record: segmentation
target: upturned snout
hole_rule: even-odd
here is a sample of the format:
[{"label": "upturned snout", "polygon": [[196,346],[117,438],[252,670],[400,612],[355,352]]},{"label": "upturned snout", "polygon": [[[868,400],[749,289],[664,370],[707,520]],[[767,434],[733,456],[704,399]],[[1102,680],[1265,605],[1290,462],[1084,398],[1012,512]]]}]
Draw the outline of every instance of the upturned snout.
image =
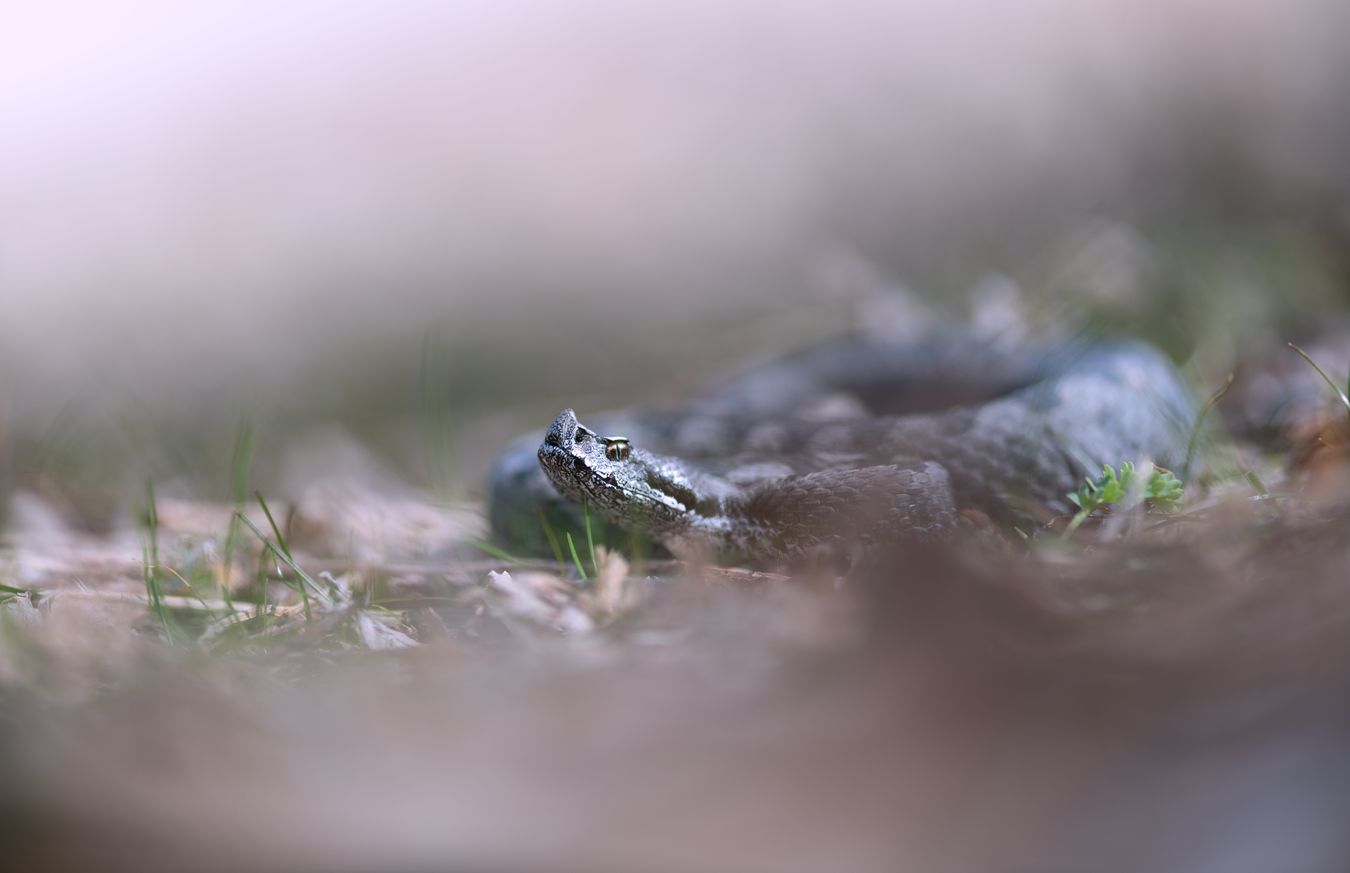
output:
[{"label": "upturned snout", "polygon": [[568,450],[574,442],[578,423],[577,417],[572,409],[566,408],[558,415],[548,429],[544,439],[545,445]]}]

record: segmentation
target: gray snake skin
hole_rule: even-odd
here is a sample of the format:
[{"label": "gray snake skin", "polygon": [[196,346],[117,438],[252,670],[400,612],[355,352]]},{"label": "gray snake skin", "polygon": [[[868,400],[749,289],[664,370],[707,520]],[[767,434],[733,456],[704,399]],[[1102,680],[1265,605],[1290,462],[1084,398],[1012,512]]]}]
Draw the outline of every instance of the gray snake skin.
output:
[{"label": "gray snake skin", "polygon": [[791,559],[901,540],[941,539],[952,535],[963,512],[975,511],[1002,525],[1026,529],[1072,509],[1065,496],[1106,464],[1150,461],[1172,469],[1180,466],[1199,407],[1187,382],[1163,353],[1141,341],[1083,341],[1006,348],[953,328],[904,345],[844,338],[747,371],[676,411],[611,413],[584,425],[569,408],[560,414],[543,437],[526,437],[509,447],[492,473],[491,519],[497,535],[519,545],[522,531],[541,528],[541,516],[566,526],[558,493],[621,528],[646,534],[676,555],[755,561]]}]

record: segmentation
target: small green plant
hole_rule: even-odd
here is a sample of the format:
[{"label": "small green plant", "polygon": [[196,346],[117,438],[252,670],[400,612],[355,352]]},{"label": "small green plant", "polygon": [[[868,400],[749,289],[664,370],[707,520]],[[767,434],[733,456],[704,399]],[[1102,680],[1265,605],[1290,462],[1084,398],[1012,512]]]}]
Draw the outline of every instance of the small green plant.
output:
[{"label": "small green plant", "polygon": [[[1066,536],[1076,530],[1093,512],[1108,506],[1121,504],[1139,488],[1138,475],[1132,462],[1127,461],[1121,464],[1119,471],[1110,465],[1104,465],[1102,474],[1095,479],[1086,479],[1084,486],[1066,496],[1079,510],[1064,531]],[[1139,497],[1152,508],[1165,512],[1175,512],[1184,494],[1182,482],[1168,470],[1155,467],[1139,492]]]}]

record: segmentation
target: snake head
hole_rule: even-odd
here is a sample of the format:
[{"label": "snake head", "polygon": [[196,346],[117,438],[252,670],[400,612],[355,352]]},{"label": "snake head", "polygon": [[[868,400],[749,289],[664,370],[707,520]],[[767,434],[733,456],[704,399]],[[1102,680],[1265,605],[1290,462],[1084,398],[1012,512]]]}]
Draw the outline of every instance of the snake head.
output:
[{"label": "snake head", "polygon": [[651,531],[657,535],[689,526],[702,514],[714,511],[716,489],[711,489],[677,459],[654,454],[632,445],[624,437],[603,437],[581,424],[572,409],[564,409],[549,428],[537,453],[542,469],[561,494],[575,501],[584,502],[621,526]]}]

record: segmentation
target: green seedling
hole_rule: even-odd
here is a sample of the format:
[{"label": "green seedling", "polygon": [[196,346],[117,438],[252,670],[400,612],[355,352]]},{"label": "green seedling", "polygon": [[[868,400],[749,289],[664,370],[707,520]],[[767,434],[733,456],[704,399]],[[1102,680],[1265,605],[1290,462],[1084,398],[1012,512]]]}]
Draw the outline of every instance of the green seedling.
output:
[{"label": "green seedling", "polygon": [[[1138,475],[1132,462],[1127,461],[1121,464],[1119,471],[1110,465],[1104,465],[1102,474],[1095,479],[1088,478],[1078,490],[1066,496],[1079,509],[1065,530],[1065,536],[1071,535],[1093,512],[1111,506],[1118,506],[1130,496],[1138,485]],[[1161,512],[1175,512],[1185,494],[1181,481],[1168,470],[1155,467],[1142,487],[1140,498],[1151,508]]]}]

